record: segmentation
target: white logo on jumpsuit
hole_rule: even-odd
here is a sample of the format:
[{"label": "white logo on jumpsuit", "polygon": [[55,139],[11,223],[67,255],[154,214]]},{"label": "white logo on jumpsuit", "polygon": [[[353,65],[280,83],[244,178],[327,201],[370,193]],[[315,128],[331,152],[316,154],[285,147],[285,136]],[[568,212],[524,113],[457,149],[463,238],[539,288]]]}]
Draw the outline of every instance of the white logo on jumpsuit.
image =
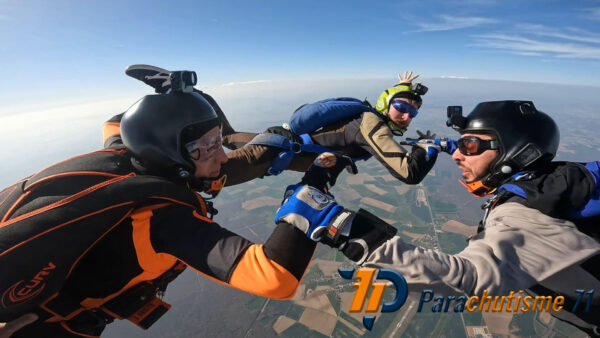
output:
[{"label": "white logo on jumpsuit", "polygon": [[320,204],[327,204],[329,201],[328,197],[319,191],[315,189],[310,189],[308,192],[309,196],[316,202]]}]

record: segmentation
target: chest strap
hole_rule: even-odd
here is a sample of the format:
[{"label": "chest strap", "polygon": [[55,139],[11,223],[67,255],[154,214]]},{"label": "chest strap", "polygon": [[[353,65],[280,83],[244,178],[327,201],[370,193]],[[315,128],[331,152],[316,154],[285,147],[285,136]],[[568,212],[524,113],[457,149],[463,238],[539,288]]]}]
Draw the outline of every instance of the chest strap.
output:
[{"label": "chest strap", "polygon": [[[327,147],[314,143],[309,134],[302,134],[298,136],[302,139],[302,143],[295,142],[286,136],[268,132],[266,133],[262,133],[253,138],[247,145],[260,145],[274,147],[282,149],[282,150],[272,161],[271,165],[267,171],[268,175],[278,175],[288,167],[292,161],[295,154],[302,152],[318,154],[325,152],[332,152],[333,150]],[[352,158],[353,161],[366,160],[372,156],[370,154],[360,157]]]}]

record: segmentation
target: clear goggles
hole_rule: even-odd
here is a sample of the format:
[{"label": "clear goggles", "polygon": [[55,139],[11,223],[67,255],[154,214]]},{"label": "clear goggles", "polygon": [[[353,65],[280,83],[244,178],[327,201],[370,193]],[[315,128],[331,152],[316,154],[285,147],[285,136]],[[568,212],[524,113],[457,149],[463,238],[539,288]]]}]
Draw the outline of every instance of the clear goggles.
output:
[{"label": "clear goggles", "polygon": [[218,154],[222,147],[222,138],[221,134],[214,136],[204,136],[194,141],[188,143],[184,146],[190,157],[192,159],[196,161],[205,161],[209,160],[213,158]]}]

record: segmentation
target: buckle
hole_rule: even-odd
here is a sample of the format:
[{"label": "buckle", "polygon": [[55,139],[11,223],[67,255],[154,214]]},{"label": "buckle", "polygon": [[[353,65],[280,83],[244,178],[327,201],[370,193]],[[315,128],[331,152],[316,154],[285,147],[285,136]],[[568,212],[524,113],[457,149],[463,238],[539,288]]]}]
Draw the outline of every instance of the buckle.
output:
[{"label": "buckle", "polygon": [[171,308],[171,305],[163,301],[157,297],[155,297],[152,299],[137,311],[126,319],[145,330],[147,329]]},{"label": "buckle", "polygon": [[293,150],[295,154],[297,154],[301,152],[301,145],[299,143],[294,142],[291,146],[291,150]]}]

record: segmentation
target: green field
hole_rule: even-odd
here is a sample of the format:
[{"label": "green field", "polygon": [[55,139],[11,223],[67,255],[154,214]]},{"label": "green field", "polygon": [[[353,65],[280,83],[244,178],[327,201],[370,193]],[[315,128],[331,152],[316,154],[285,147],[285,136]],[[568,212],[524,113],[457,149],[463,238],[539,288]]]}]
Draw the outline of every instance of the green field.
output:
[{"label": "green field", "polygon": [[439,241],[439,245],[443,252],[450,254],[455,254],[462,251],[467,245],[466,238],[460,235],[452,233],[438,233]]}]

